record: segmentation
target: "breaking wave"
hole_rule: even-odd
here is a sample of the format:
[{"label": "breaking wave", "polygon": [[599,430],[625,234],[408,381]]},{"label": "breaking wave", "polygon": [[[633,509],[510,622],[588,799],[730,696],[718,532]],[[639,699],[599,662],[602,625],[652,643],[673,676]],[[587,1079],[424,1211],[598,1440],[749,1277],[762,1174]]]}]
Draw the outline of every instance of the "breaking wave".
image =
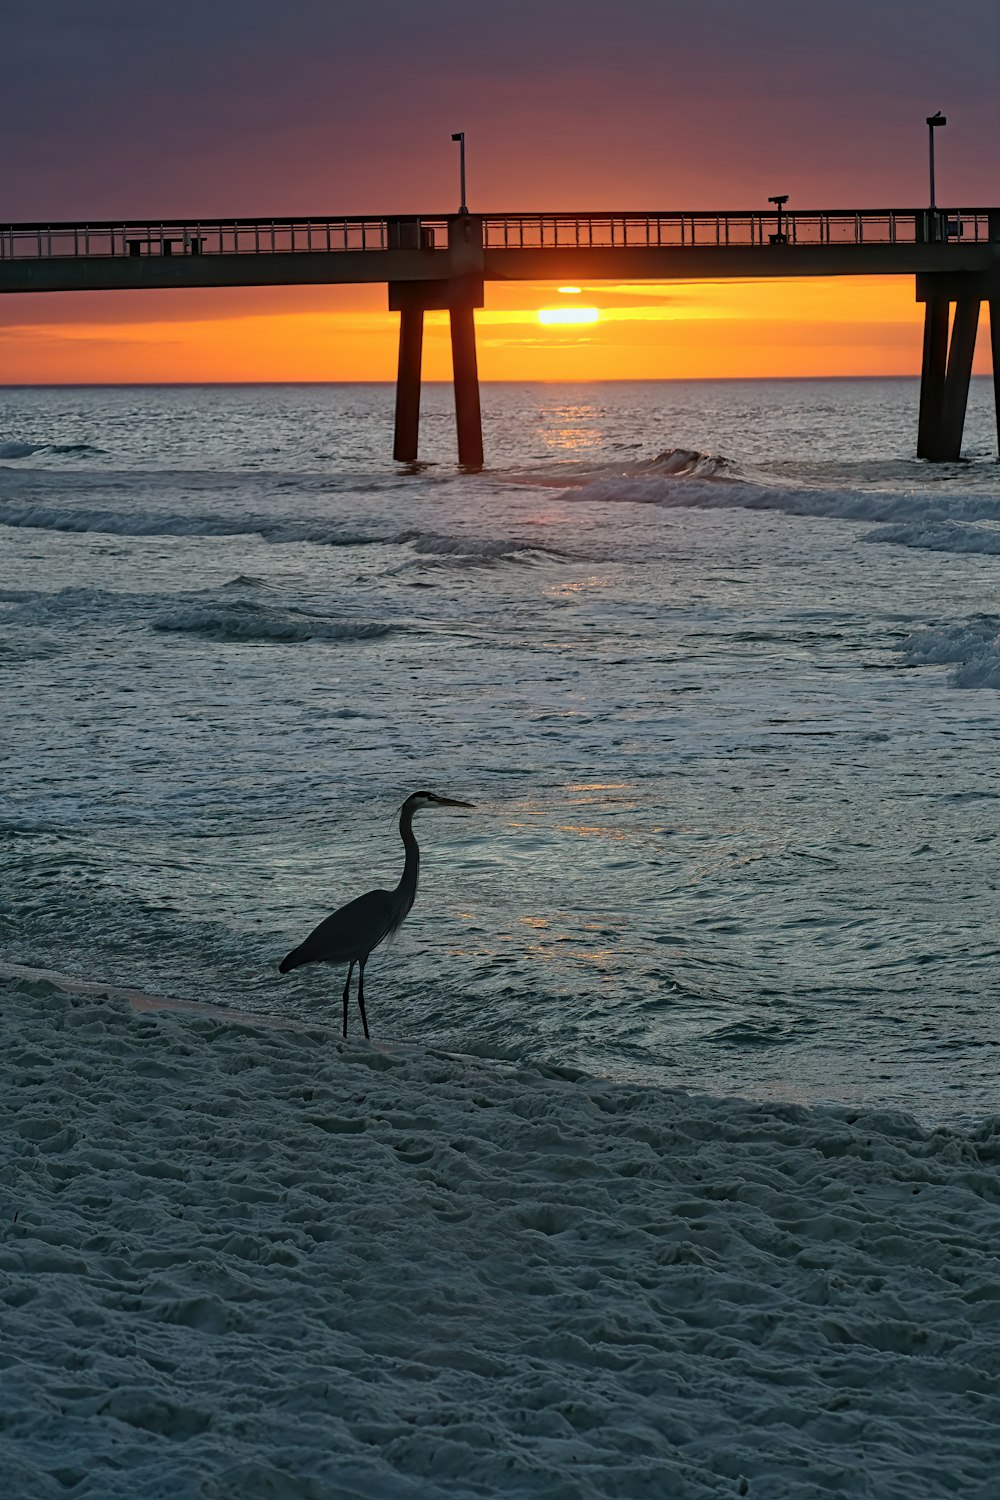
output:
[{"label": "breaking wave", "polygon": [[872,523],[886,529],[871,534],[867,540],[940,551],[1000,553],[1000,531],[991,530],[990,523],[1000,523],[1000,498],[995,491],[965,491],[828,488],[773,475],[757,467],[740,466],[728,458],[685,448],[668,448],[652,458],[606,469],[547,474],[553,488],[575,491],[577,500],[592,503],[636,503],[664,508],[737,509],[779,512],[786,515]]},{"label": "breaking wave", "polygon": [[49,593],[33,591],[8,589],[0,591],[0,603],[10,606],[0,617],[5,623],[26,626],[45,626],[77,621],[98,616],[104,621],[120,618],[135,602],[135,595],[88,587],[70,586]]},{"label": "breaking wave", "polygon": [[929,627],[912,632],[902,643],[900,648],[905,661],[912,666],[953,665],[948,680],[953,686],[961,688],[985,688],[1000,689],[1000,616],[976,616],[962,624],[945,627]]},{"label": "breaking wave", "polygon": [[[734,478],[722,481],[681,474],[638,472],[590,480],[576,489],[578,500],[609,503],[630,502],[672,508],[773,510],[787,515],[899,525],[910,528],[930,523],[1000,521],[1000,497],[988,494],[956,494],[816,489],[804,486],[784,487],[776,482],[767,484]],[[880,534],[878,540],[896,540]]]},{"label": "breaking wave", "polygon": [[310,543],[333,546],[359,546],[384,543],[390,538],[339,528],[321,519],[293,522],[246,514],[232,517],[162,512],[134,512],[111,510],[89,510],[26,504],[0,504],[0,524],[15,528],[39,529],[72,533],[96,533],[126,536],[231,536],[256,534],[268,541],[278,543]]},{"label": "breaking wave", "polygon": [[643,465],[636,466],[648,473],[709,479],[732,477],[735,471],[731,461],[723,457],[684,448],[670,448],[660,453]]},{"label": "breaking wave", "polygon": [[1000,528],[950,520],[884,527],[869,534],[865,539],[870,542],[895,544],[911,548],[960,554],[1000,555]]},{"label": "breaking wave", "polygon": [[490,564],[502,561],[514,561],[528,564],[548,560],[561,560],[570,556],[565,551],[540,546],[537,542],[520,539],[506,539],[502,540],[444,535],[414,531],[405,531],[392,538],[395,543],[410,545],[419,556],[443,563],[476,564]]},{"label": "breaking wave", "polygon": [[12,440],[0,443],[0,462],[21,460],[43,454],[67,456],[100,455],[106,450],[87,443],[37,443]]},{"label": "breaking wave", "polygon": [[320,517],[295,522],[249,514],[232,516],[80,509],[27,504],[0,504],[0,525],[73,533],[94,533],[136,537],[172,536],[179,537],[220,537],[255,535],[272,544],[307,544],[332,547],[407,546],[420,556],[445,563],[490,564],[507,559],[527,563],[564,558],[570,554],[539,546],[534,540],[463,537],[410,530],[381,535],[340,527]]},{"label": "breaking wave", "polygon": [[317,640],[349,642],[379,639],[399,628],[383,622],[332,619],[312,616],[308,612],[292,608],[283,610],[246,601],[233,601],[224,606],[194,605],[161,614],[151,621],[152,629],[159,632],[197,635],[216,641],[237,643],[256,642],[290,643]]},{"label": "breaking wave", "polygon": [[[227,597],[220,601],[197,596],[187,599],[173,596],[167,609],[163,597],[82,587],[69,587],[48,594],[10,589],[0,591],[0,618],[5,624],[30,627],[81,626],[93,620],[105,624],[136,620],[136,616],[156,632],[198,635],[219,641],[244,642],[258,641],[293,642],[316,640],[351,642],[377,639],[406,627],[383,622],[334,617],[306,609]],[[222,587],[225,592],[250,585],[255,581],[241,577]]]}]

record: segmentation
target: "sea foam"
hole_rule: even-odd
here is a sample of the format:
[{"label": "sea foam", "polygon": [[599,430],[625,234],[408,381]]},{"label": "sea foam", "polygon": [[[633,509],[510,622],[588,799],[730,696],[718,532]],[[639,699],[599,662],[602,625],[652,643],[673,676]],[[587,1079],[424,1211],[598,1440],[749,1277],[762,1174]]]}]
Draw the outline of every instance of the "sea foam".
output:
[{"label": "sea foam", "polygon": [[905,659],[911,666],[955,665],[949,679],[955,687],[1000,689],[1000,617],[980,616],[966,622],[950,626],[925,628],[912,632],[902,643],[900,648]]},{"label": "sea foam", "polygon": [[1000,527],[943,519],[883,527],[868,534],[866,540],[870,542],[899,545],[915,549],[962,554],[1000,555]]},{"label": "sea foam", "polygon": [[248,512],[225,515],[79,507],[0,502],[0,525],[79,534],[95,533],[132,537],[221,537],[256,535],[271,544],[310,544],[325,547],[397,546],[410,548],[417,556],[447,564],[483,565],[510,560],[528,562],[568,555],[558,550],[539,546],[536,540],[516,537],[500,539],[435,533],[414,529],[385,531],[381,534],[333,524],[321,517],[290,521]]},{"label": "sea foam", "polygon": [[288,643],[314,640],[350,642],[378,639],[400,628],[384,622],[344,619],[336,620],[297,609],[280,609],[259,605],[250,601],[232,601],[224,605],[195,603],[155,616],[150,623],[157,632],[199,635],[216,641]]},{"label": "sea foam", "polygon": [[575,490],[580,500],[608,503],[638,503],[673,508],[770,510],[789,515],[880,524],[887,529],[867,538],[908,546],[967,551],[990,549],[965,535],[964,523],[1000,521],[1000,497],[994,494],[936,489],[830,489],[745,468],[724,457],[686,449],[669,449],[650,460],[642,460],[597,473],[554,475],[554,485]]}]

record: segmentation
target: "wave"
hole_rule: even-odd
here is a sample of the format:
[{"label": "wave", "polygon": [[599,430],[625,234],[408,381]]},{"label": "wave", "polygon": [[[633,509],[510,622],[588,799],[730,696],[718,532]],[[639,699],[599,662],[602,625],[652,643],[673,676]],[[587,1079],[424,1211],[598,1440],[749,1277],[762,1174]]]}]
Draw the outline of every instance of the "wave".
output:
[{"label": "wave", "polygon": [[975,523],[1000,522],[1000,497],[994,492],[880,489],[826,488],[769,474],[756,467],[741,466],[727,457],[685,448],[668,448],[651,459],[639,460],[610,469],[549,473],[546,481],[554,488],[576,491],[578,501],[602,503],[631,503],[673,508],[764,510],[805,517],[866,522],[891,527],[870,539],[943,550],[991,552],[1000,548],[989,529],[967,535],[963,528]]},{"label": "wave", "polygon": [[729,482],[745,473],[729,458],[684,447],[672,447],[661,451],[650,458],[630,458],[615,461],[573,460],[548,461],[542,468],[511,469],[498,474],[504,483],[532,488],[581,489],[593,484],[608,481],[619,483],[625,480],[651,478],[700,479]]},{"label": "wave", "polygon": [[80,534],[93,533],[138,537],[168,536],[196,538],[255,535],[272,544],[307,544],[332,547],[407,546],[421,556],[446,562],[489,564],[506,559],[528,563],[570,555],[525,539],[468,538],[409,530],[385,535],[346,529],[319,517],[289,522],[248,514],[229,517],[171,512],[138,512],[82,509],[29,504],[0,504],[0,525]]},{"label": "wave", "polygon": [[234,590],[250,588],[267,590],[273,589],[274,585],[265,579],[252,575],[240,574],[228,580],[220,586],[222,590]]},{"label": "wave", "polygon": [[77,625],[96,620],[103,624],[142,617],[155,632],[199,635],[221,641],[245,642],[256,641],[292,642],[314,640],[351,642],[377,639],[406,627],[385,622],[338,618],[294,606],[281,607],[228,596],[228,591],[248,586],[252,580],[236,579],[224,587],[227,596],[221,601],[197,595],[170,599],[170,608],[164,608],[164,597],[71,586],[46,594],[10,589],[0,591],[0,605],[7,605],[0,616],[4,623],[25,626]]},{"label": "wave", "polygon": [[929,627],[912,632],[901,644],[900,649],[905,660],[910,666],[953,665],[954,669],[949,675],[949,681],[954,687],[1000,689],[1000,617],[983,615],[949,627]]},{"label": "wave", "polygon": [[393,542],[409,545],[420,556],[439,560],[443,563],[454,562],[466,564],[489,564],[501,561],[516,561],[528,564],[548,560],[562,560],[570,556],[566,551],[540,546],[537,542],[520,539],[495,539],[460,537],[415,531],[404,531],[391,538]]},{"label": "wave", "polygon": [[223,606],[197,604],[159,615],[150,622],[156,632],[199,635],[216,641],[243,643],[254,641],[284,643],[318,640],[351,642],[378,639],[392,633],[400,627],[382,622],[339,620],[314,616],[305,611],[292,608],[282,610],[245,601],[232,601]]},{"label": "wave", "polygon": [[733,478],[724,483],[710,479],[636,473],[592,480],[577,488],[578,500],[605,503],[638,503],[670,508],[766,510],[797,516],[913,526],[918,523],[1000,521],[1000,497],[973,493],[955,494],[816,489],[759,483]]},{"label": "wave", "polygon": [[950,520],[928,522],[885,527],[871,533],[864,539],[868,542],[894,544],[912,548],[959,554],[1000,555],[1000,528]]},{"label": "wave", "polygon": [[111,510],[91,510],[28,504],[0,504],[0,524],[14,528],[47,530],[74,533],[96,533],[126,536],[166,536],[217,537],[258,534],[268,541],[279,543],[310,543],[333,546],[358,546],[387,543],[391,538],[353,531],[343,531],[325,520],[286,521],[251,515],[229,517],[165,512],[135,512]]},{"label": "wave", "polygon": [[730,478],[735,471],[731,461],[721,456],[708,454],[685,448],[669,448],[638,467],[652,474],[661,474],[682,477],[711,478]]},{"label": "wave", "polygon": [[106,622],[112,618],[116,619],[136,603],[136,595],[82,586],[69,586],[50,593],[12,589],[0,591],[0,602],[10,606],[2,615],[3,622],[32,626],[62,623],[75,617],[97,617]]},{"label": "wave", "polygon": [[42,454],[52,454],[66,456],[99,455],[106,451],[96,446],[85,442],[69,443],[42,443],[11,440],[6,442],[0,442],[0,462],[20,460]]}]

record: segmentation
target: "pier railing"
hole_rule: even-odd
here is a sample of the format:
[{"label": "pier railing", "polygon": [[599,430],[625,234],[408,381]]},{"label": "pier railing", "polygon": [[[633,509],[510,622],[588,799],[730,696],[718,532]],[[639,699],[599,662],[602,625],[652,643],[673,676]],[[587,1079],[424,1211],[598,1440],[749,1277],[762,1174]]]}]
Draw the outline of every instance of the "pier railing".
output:
[{"label": "pier railing", "polygon": [[[393,226],[399,221],[382,218],[309,218],[305,219],[208,220],[18,224],[0,227],[0,260],[29,259],[195,255],[240,255],[377,251],[393,248]],[[447,245],[447,219],[424,221],[429,231],[425,246]]]},{"label": "pier railing", "polygon": [[[482,215],[484,250],[595,249],[798,246],[902,245],[935,242],[974,244],[1000,238],[997,210],[980,209],[781,212],[631,212]],[[429,251],[447,249],[449,215],[424,217],[185,220],[74,223],[58,222],[0,226],[0,261],[187,255],[213,256],[369,252],[411,247]]]},{"label": "pier railing", "polygon": [[870,210],[793,213],[736,212],[732,213],[509,215],[484,217],[484,244],[486,249],[516,249],[748,247],[779,245],[805,245],[834,246],[926,243],[930,241],[985,242],[990,238],[990,215],[988,210]]}]

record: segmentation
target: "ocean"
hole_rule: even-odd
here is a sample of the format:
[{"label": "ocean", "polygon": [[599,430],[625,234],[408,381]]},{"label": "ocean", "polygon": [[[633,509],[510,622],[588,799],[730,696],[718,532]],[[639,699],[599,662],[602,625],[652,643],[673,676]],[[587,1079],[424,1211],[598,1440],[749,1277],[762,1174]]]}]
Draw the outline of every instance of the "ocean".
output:
[{"label": "ocean", "polygon": [[[18,1500],[992,1500],[996,1493],[1000,1194],[996,745],[1000,728],[1000,489],[989,383],[975,381],[963,464],[931,467],[913,460],[917,383],[876,380],[484,387],[488,470],[456,469],[448,388],[426,388],[423,463],[393,466],[389,386],[4,390],[0,395],[0,654],[4,726],[0,831],[0,1493]],[[476,807],[420,813],[421,885],[410,919],[365,974],[372,1042],[340,1036],[342,971],[276,967],[322,916],[364,890],[399,879],[399,804],[425,787]]]},{"label": "ocean", "polygon": [[472,815],[422,814],[422,888],[405,929],[368,967],[367,996],[375,1034],[499,1059],[567,1064],[601,1076],[767,1099],[905,1108],[926,1122],[973,1120],[998,1107],[997,738],[1000,727],[1000,492],[989,380],[974,381],[964,463],[934,467],[913,460],[917,383],[905,379],[484,386],[486,472],[456,470],[450,388],[425,389],[422,463],[407,470],[391,463],[391,386],[9,389],[0,394],[0,635],[6,746],[1,831],[4,949],[9,962],[242,1010],[313,1018],[335,1012],[343,977],[315,967],[280,980],[276,962],[325,914],[368,887],[394,885],[403,866],[395,819],[404,796],[424,787],[477,803]]}]

